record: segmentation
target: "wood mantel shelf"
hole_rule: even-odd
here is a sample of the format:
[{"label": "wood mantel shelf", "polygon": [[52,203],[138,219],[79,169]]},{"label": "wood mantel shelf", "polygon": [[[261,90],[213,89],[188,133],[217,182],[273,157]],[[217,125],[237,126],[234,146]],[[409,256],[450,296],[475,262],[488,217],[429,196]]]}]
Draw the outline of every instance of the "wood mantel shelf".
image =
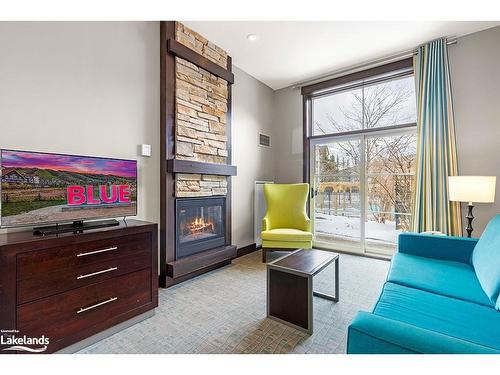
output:
[{"label": "wood mantel shelf", "polygon": [[200,174],[205,174],[227,176],[236,176],[237,172],[237,167],[232,165],[209,163],[196,161],[173,159],[168,159],[167,162],[167,172],[172,173]]},{"label": "wood mantel shelf", "polygon": [[184,59],[196,65],[221,78],[225,80],[230,84],[234,84],[234,75],[231,71],[220,66],[203,56],[189,48],[178,42],[175,39],[171,38],[167,40],[167,52],[174,55]]}]

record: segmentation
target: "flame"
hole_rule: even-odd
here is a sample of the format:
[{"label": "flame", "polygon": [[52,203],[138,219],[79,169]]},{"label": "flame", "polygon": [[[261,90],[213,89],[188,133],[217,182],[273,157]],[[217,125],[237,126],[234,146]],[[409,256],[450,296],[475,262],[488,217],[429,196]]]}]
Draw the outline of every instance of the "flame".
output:
[{"label": "flame", "polygon": [[206,220],[202,217],[198,216],[192,222],[187,225],[188,230],[192,234],[203,232],[214,232],[215,226],[213,220],[209,220],[205,221]]}]

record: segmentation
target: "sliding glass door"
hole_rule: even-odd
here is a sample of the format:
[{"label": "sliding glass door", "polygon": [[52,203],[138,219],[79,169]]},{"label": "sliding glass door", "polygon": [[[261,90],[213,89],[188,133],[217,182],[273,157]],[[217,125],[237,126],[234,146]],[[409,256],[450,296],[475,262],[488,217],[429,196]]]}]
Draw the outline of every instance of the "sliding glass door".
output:
[{"label": "sliding glass door", "polygon": [[362,252],[361,241],[363,237],[362,232],[362,215],[361,176],[361,162],[360,158],[362,137],[353,137],[345,139],[332,141],[321,141],[314,144],[310,150],[315,154],[310,158],[313,162],[311,170],[313,172],[310,180],[313,188],[313,197],[311,202],[315,240],[317,244],[326,247],[332,246],[356,252]]},{"label": "sliding glass door", "polygon": [[364,254],[391,255],[396,248],[399,233],[410,229],[416,149],[416,104],[413,71],[411,67],[401,69],[372,76],[355,73],[351,76],[359,77],[351,82],[344,78],[338,80],[339,84],[308,93],[305,97],[305,117],[306,121],[310,180],[312,188],[310,211],[314,230],[314,246]]},{"label": "sliding glass door", "polygon": [[412,130],[385,130],[374,135],[364,134],[313,140],[311,144],[311,174],[310,178],[312,189],[311,210],[315,239],[315,246],[342,250],[351,252],[389,255],[393,253],[397,244],[397,237],[401,232],[409,229],[411,216],[411,203],[416,147],[416,131]]},{"label": "sliding glass door", "polygon": [[365,251],[369,253],[382,254],[392,254],[396,248],[398,235],[403,231],[408,231],[410,226],[412,203],[412,188],[414,180],[414,171],[416,152],[416,135],[414,131],[407,131],[385,135],[369,136],[365,137],[365,199],[366,203],[365,218]]}]

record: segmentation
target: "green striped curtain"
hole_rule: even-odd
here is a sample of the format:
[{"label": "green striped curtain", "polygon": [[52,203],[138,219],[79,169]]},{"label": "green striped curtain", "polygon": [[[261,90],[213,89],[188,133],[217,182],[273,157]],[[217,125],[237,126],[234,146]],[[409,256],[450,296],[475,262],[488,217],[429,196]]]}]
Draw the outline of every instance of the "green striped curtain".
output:
[{"label": "green striped curtain", "polygon": [[447,51],[447,44],[445,39],[439,39],[426,44],[420,47],[414,59],[417,106],[417,157],[413,219],[413,228],[414,232],[433,231],[439,231],[449,235],[462,236],[461,213],[459,202],[448,201],[448,176],[458,175],[457,156],[453,113],[452,96]]}]

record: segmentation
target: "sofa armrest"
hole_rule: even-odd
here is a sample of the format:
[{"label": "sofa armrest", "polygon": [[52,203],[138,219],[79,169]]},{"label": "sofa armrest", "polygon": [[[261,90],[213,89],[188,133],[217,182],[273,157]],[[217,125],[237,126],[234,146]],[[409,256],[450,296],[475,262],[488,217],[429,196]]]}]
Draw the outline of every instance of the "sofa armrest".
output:
[{"label": "sofa armrest", "polygon": [[411,233],[400,233],[398,241],[398,252],[413,255],[430,258],[460,262],[470,264],[472,252],[478,240],[474,238],[457,237],[436,235]]},{"label": "sofa armrest", "polygon": [[438,354],[500,354],[500,350],[488,347],[450,336],[425,329],[398,321],[382,317],[371,313],[363,312],[359,312],[348,328],[347,349],[347,354],[411,354],[415,353]]}]

